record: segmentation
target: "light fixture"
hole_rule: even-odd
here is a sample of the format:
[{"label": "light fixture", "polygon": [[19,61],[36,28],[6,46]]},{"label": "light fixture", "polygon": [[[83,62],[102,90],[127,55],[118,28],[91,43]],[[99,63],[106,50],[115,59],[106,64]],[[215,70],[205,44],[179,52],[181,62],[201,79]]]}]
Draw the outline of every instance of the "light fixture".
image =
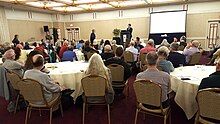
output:
[{"label": "light fixture", "polygon": [[41,7],[45,8],[52,7],[60,6],[64,6],[66,4],[56,2],[48,1],[41,1],[37,2],[27,2],[26,4],[37,7]]},{"label": "light fixture", "polygon": [[69,6],[71,7],[53,7],[52,9],[54,10],[67,12],[78,11],[82,11],[84,9],[77,7],[73,7]]},{"label": "light fixture", "polygon": [[80,5],[78,6],[87,10],[92,10],[103,9],[112,8],[112,6],[108,4],[104,3],[100,3],[96,4],[86,4]]}]

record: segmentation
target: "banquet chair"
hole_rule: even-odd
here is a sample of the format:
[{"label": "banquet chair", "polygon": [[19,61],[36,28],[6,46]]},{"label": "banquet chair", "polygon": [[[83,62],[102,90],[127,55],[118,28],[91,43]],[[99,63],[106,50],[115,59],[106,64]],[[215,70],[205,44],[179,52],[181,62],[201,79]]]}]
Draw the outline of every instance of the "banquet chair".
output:
[{"label": "banquet chair", "polygon": [[[162,100],[161,102],[162,96],[162,91],[161,86],[149,80],[136,80],[133,85],[137,100],[137,106],[135,118],[135,124],[137,123],[137,119],[138,115],[139,112],[156,116],[163,117],[164,121],[164,124],[166,124],[166,122],[169,115],[170,119],[169,117],[169,123],[171,123],[171,116],[170,112],[171,110],[169,105],[167,108],[163,108],[162,105]],[[143,104],[145,104],[156,107],[157,108],[152,109],[144,106]]]},{"label": "banquet chair", "polygon": [[197,113],[197,115],[195,121],[196,124],[200,122],[200,123],[207,124],[211,124],[220,123],[220,92],[220,88],[206,88],[208,89],[203,89],[198,91],[196,98],[198,105],[199,109]]},{"label": "banquet chair", "polygon": [[132,52],[128,51],[124,51],[124,61],[127,63],[134,63],[134,56]]},{"label": "banquet chair", "polygon": [[50,112],[50,124],[52,123],[52,112],[60,107],[61,114],[63,117],[63,112],[61,102],[61,97],[60,93],[55,93],[52,95],[52,99],[49,101],[46,100],[43,91],[44,93],[43,89],[44,87],[37,81],[30,79],[22,79],[19,83],[19,84],[20,93],[23,95],[24,99],[28,101],[28,106],[26,111],[25,124],[27,124],[28,120],[28,116],[30,119],[31,114],[31,110],[49,110]]},{"label": "banquet chair", "polygon": [[143,66],[147,65],[146,56],[148,54],[144,53],[140,53],[140,58],[139,56],[140,60],[140,67],[141,71],[143,71],[147,69]]},{"label": "banquet chair", "polygon": [[[85,123],[85,115],[86,107],[89,105],[107,105],[108,111],[108,124],[110,124],[110,107],[109,105],[106,101],[105,91],[107,87],[107,81],[104,77],[95,75],[90,75],[81,79],[82,86],[84,93],[83,111],[83,118],[82,120],[83,124]],[[95,97],[95,98],[99,98],[99,100],[94,101],[90,100]],[[88,108],[87,109],[88,111]]]},{"label": "banquet chair", "polygon": [[122,65],[116,64],[111,64],[107,66],[110,70],[111,71],[112,79],[112,85],[113,89],[119,89],[124,88],[126,92],[126,95],[128,98],[129,94],[129,90],[128,81],[124,81],[124,67]]},{"label": "banquet chair", "polygon": [[88,61],[94,53],[95,52],[87,52],[86,54],[87,56]]},{"label": "banquet chair", "polygon": [[[17,93],[16,96],[17,94],[16,101],[14,110],[14,114],[15,114],[18,106],[19,99],[21,96],[18,85],[18,83],[22,78],[16,73],[12,71],[8,70],[6,70],[6,77],[7,79],[10,83],[12,87],[11,89],[10,87],[10,91],[11,93],[9,94],[15,94],[11,92],[16,92]],[[16,91],[11,91],[14,90]]]},{"label": "banquet chair", "polygon": [[202,54],[199,52],[195,53],[194,54],[190,56],[190,59],[188,64],[191,65],[201,64],[200,63],[200,61]]}]

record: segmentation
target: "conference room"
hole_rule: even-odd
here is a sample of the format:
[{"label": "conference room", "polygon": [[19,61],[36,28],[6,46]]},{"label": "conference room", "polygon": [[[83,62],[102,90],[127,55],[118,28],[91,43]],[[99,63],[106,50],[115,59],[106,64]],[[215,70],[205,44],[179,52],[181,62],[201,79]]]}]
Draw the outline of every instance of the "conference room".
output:
[{"label": "conference room", "polygon": [[0,124],[10,124],[14,123],[25,124],[33,124],[37,123],[50,124],[119,124],[142,124],[147,123],[158,124],[162,123],[179,124],[220,123],[220,82],[220,38],[220,0],[215,0],[0,0]]}]

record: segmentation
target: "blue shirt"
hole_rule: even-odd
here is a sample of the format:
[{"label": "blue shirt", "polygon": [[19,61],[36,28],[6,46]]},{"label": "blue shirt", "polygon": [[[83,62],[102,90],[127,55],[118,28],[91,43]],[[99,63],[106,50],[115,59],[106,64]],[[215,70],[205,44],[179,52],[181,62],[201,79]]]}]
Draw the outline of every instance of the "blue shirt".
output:
[{"label": "blue shirt", "polygon": [[62,61],[72,61],[76,60],[76,56],[75,52],[68,50],[69,51],[65,51],[63,54]]}]

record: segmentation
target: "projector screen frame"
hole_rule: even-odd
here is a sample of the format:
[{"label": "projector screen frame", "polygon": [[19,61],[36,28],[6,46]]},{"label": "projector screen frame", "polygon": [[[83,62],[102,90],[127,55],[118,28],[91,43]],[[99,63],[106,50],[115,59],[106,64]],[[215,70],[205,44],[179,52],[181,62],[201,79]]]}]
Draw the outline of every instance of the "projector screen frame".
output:
[{"label": "projector screen frame", "polygon": [[[185,32],[174,32],[177,33],[186,33],[187,17],[187,10],[172,10],[170,11],[162,11],[154,12],[150,12],[150,17],[149,22],[150,20],[149,25],[149,34],[158,34],[156,33],[150,33],[151,31],[151,14],[158,13],[163,13],[172,12],[176,12],[185,11],[186,12],[185,19]],[[162,33],[164,34],[165,34],[167,33]],[[157,33],[160,34],[161,34],[161,33]]]},{"label": "projector screen frame", "polygon": [[[172,40],[175,36],[178,40],[181,36],[185,35],[183,36],[186,36],[186,32],[187,28],[186,30],[187,24],[187,10],[174,10],[170,11],[164,11],[152,12],[150,13],[149,28],[148,39],[154,39],[155,43],[153,44],[158,45],[162,42],[163,39],[167,39],[169,43],[172,43]],[[186,12],[185,23],[185,32],[168,33],[150,33],[151,31],[151,14],[154,13],[159,13],[174,12],[181,12],[179,11],[184,11]],[[162,37],[162,35],[167,35],[166,37]]]}]

